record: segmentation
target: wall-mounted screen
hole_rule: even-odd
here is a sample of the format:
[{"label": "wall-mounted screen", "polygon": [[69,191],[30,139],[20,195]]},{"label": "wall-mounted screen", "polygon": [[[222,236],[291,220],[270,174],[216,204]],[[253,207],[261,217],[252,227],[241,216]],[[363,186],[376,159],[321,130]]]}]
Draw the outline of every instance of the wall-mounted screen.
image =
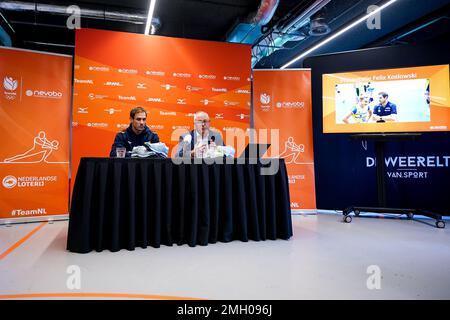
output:
[{"label": "wall-mounted screen", "polygon": [[402,68],[329,74],[323,74],[323,133],[364,133],[449,131],[450,125],[450,112],[449,65]]}]

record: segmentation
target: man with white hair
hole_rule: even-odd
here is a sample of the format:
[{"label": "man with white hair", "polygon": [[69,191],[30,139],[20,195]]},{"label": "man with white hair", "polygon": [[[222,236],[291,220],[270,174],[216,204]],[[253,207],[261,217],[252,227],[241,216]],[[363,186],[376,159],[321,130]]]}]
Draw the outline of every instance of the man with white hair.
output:
[{"label": "man with white hair", "polygon": [[[178,152],[178,156],[182,157],[186,149],[190,150],[190,157],[197,157],[201,158],[206,157],[208,149],[218,146],[223,146],[223,140],[219,132],[210,129],[210,120],[209,116],[206,112],[202,111],[197,111],[194,116],[194,130],[182,137],[183,138]],[[188,148],[184,148],[182,147],[188,145]]]}]

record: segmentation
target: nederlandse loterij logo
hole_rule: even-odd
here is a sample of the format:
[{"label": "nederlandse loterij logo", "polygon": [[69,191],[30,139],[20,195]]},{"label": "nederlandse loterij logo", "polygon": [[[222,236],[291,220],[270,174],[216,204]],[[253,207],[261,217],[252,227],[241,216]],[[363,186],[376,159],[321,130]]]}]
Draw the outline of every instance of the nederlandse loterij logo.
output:
[{"label": "nederlandse loterij logo", "polygon": [[17,94],[16,94],[15,90],[17,89],[18,85],[18,80],[15,80],[14,78],[6,76],[4,79],[3,84],[5,91],[4,92],[6,99],[10,100],[14,100],[15,99]]},{"label": "nederlandse loterij logo", "polygon": [[260,96],[260,100],[262,104],[269,104],[271,99],[270,97],[271,96],[265,93],[262,93]]},{"label": "nederlandse loterij logo", "polygon": [[17,181],[16,177],[12,176],[13,175],[9,175],[5,177],[4,178],[2,182],[4,187],[10,189],[16,186],[17,185]]}]

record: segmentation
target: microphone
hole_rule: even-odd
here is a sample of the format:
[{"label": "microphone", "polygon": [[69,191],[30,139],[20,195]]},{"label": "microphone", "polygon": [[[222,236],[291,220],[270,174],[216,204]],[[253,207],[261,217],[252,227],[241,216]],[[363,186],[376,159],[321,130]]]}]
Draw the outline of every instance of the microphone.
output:
[{"label": "microphone", "polygon": [[208,142],[208,146],[212,141],[214,144],[215,140],[215,136],[211,136],[211,138]]}]

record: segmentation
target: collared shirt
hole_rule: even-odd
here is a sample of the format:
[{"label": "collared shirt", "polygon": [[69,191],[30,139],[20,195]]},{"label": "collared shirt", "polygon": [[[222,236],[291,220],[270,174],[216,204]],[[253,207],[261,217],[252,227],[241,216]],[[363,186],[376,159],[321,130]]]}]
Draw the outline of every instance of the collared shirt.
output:
[{"label": "collared shirt", "polygon": [[396,105],[388,101],[386,105],[384,107],[380,104],[376,106],[375,107],[373,113],[379,116],[387,116],[393,114],[397,114],[397,109]]}]

